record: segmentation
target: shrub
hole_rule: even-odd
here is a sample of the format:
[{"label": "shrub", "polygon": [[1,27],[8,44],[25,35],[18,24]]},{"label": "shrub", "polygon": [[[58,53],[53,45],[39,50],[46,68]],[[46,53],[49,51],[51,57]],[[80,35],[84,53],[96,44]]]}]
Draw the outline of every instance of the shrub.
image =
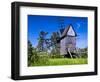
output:
[{"label": "shrub", "polygon": [[49,58],[48,54],[44,53],[43,55],[43,53],[39,53],[39,62],[36,63],[41,64],[47,64],[49,59]]},{"label": "shrub", "polygon": [[45,52],[39,52],[35,50],[32,51],[32,56],[31,57],[28,61],[28,66],[35,66],[47,64],[48,62],[49,57],[47,53]]},{"label": "shrub", "polygon": [[87,58],[88,56],[88,54],[86,53],[82,53],[81,56],[81,58]]},{"label": "shrub", "polygon": [[63,58],[63,56],[59,54],[52,54],[51,53],[50,58]]},{"label": "shrub", "polygon": [[30,41],[28,41],[28,66],[36,65],[41,64],[46,64],[48,60],[49,56],[48,56],[47,52],[39,52],[35,49],[37,48],[32,47],[32,45]]},{"label": "shrub", "polygon": [[33,49],[31,54],[28,54],[28,66],[30,66],[30,65],[35,63],[39,61],[39,57],[37,53],[36,49]]}]

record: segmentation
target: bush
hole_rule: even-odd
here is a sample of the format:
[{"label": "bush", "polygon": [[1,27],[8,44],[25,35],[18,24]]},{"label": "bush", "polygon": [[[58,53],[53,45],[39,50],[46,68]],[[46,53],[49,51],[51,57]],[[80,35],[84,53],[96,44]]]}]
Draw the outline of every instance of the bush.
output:
[{"label": "bush", "polygon": [[88,54],[86,53],[82,53],[81,56],[81,58],[87,58],[88,56]]},{"label": "bush", "polygon": [[50,58],[63,58],[63,56],[59,54],[52,54],[51,53]]},{"label": "bush", "polygon": [[28,66],[30,66],[30,65],[39,61],[39,57],[37,53],[36,49],[33,49],[31,54],[28,54]]},{"label": "bush", "polygon": [[49,59],[49,58],[48,54],[44,53],[45,54],[41,53],[41,55],[39,52],[39,62],[36,63],[41,64],[47,64]]},{"label": "bush", "polygon": [[49,56],[48,55],[46,52],[39,52],[35,50],[33,50],[31,55],[32,55],[28,60],[28,66],[38,66],[39,65],[48,63]]}]

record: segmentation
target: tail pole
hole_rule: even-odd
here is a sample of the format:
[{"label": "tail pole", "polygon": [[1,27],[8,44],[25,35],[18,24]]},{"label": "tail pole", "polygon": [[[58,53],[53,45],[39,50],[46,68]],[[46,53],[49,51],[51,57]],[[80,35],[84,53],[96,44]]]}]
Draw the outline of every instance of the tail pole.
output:
[{"label": "tail pole", "polygon": [[73,58],[69,48],[68,49],[68,53],[69,53],[71,58]]}]

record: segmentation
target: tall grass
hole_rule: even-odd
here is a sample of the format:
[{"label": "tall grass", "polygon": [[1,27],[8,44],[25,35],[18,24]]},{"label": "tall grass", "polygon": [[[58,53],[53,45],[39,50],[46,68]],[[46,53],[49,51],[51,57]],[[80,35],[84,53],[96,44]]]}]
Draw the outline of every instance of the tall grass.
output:
[{"label": "tall grass", "polygon": [[52,59],[50,58],[49,60],[44,63],[41,61],[42,62],[37,62],[37,63],[30,65],[33,66],[53,66],[56,65],[54,66],[59,65],[74,65],[83,64],[87,64],[88,63],[86,58],[80,58],[76,59],[64,58],[58,58]]},{"label": "tall grass", "polygon": [[61,59],[49,59],[49,65],[69,65],[82,64],[87,64],[87,59],[85,59],[79,58],[81,59],[77,58],[79,59],[74,59],[62,58],[63,59],[59,58]]}]

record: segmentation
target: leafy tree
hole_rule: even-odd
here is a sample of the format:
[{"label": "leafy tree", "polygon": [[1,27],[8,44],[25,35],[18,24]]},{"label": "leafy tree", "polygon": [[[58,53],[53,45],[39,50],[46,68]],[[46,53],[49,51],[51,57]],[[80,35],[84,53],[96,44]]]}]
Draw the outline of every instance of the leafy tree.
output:
[{"label": "leafy tree", "polygon": [[81,58],[88,58],[88,55],[87,48],[83,48],[85,49],[81,49]]},{"label": "leafy tree", "polygon": [[38,51],[46,51],[47,50],[46,43],[46,35],[49,33],[42,31],[40,31],[38,41],[38,46],[37,47]]},{"label": "leafy tree", "polygon": [[31,43],[28,39],[28,67],[31,63],[31,58],[33,54],[32,49],[33,51],[33,48]]},{"label": "leafy tree", "polygon": [[33,45],[30,43],[32,42],[28,41],[28,66],[30,66],[33,62],[33,64],[39,61],[39,57],[35,48],[31,46]]},{"label": "leafy tree", "polygon": [[60,45],[61,44],[57,43],[57,41],[60,37],[59,32],[53,32],[51,36],[51,42],[52,48],[51,55],[56,55],[60,54],[59,50],[60,52]]}]

